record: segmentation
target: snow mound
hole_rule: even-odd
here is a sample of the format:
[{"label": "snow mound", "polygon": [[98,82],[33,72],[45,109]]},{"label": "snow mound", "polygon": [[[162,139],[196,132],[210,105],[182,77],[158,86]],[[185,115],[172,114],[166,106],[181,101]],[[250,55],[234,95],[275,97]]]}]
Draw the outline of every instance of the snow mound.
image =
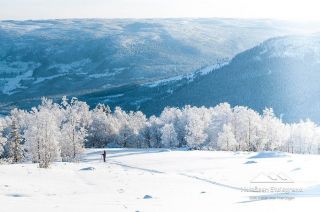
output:
[{"label": "snow mound", "polygon": [[258,162],[255,161],[247,161],[243,164],[254,164]]},{"label": "snow mound", "polygon": [[272,152],[267,151],[265,152],[260,152],[253,156],[249,157],[249,159],[260,158],[278,158],[286,157],[290,156],[286,153],[282,152],[276,152],[278,151]]},{"label": "snow mound", "polygon": [[152,196],[150,195],[146,195],[142,198],[145,199],[152,199]]},{"label": "snow mound", "polygon": [[96,169],[93,167],[88,167],[80,169],[80,171],[93,171]]},{"label": "snow mound", "polygon": [[13,197],[30,197],[28,195],[17,193],[9,193],[11,194],[7,194],[6,196]]}]

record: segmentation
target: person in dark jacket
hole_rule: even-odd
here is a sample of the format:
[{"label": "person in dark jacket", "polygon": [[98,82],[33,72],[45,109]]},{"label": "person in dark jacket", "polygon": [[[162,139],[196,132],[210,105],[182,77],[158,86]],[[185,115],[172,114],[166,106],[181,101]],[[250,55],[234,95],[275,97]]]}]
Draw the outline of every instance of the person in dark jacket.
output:
[{"label": "person in dark jacket", "polygon": [[106,162],[106,150],[104,150],[102,154],[101,154],[103,158],[103,161]]}]

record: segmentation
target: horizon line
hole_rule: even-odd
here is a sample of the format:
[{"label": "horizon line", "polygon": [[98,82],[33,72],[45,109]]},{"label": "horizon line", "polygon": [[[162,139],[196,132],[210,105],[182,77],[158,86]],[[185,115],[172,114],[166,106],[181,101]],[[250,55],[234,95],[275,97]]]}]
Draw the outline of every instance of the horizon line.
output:
[{"label": "horizon line", "polygon": [[202,20],[209,19],[232,20],[259,21],[271,21],[286,22],[299,23],[297,22],[304,23],[320,23],[320,20],[307,20],[285,19],[278,18],[254,17],[251,18],[247,17],[214,17],[216,16],[208,17],[202,17],[186,16],[184,17],[77,17],[55,18],[27,18],[23,19],[17,18],[9,19],[11,18],[5,19],[7,18],[0,18],[0,21],[37,21],[68,20],[175,20],[173,19],[180,20],[187,19],[191,20],[204,19]]}]

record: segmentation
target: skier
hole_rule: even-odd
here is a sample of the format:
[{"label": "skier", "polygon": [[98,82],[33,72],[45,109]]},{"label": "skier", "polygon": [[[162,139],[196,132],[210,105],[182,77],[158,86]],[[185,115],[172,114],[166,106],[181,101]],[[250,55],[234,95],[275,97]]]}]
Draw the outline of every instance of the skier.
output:
[{"label": "skier", "polygon": [[103,161],[106,162],[106,150],[104,150],[102,154],[101,154],[103,158]]}]

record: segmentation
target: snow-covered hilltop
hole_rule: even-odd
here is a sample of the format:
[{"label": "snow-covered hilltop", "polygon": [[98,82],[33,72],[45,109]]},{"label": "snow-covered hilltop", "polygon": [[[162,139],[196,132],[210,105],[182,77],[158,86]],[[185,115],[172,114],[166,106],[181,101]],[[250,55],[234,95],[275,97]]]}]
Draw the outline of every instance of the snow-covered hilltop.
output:
[{"label": "snow-covered hilltop", "polygon": [[260,55],[263,57],[267,55],[271,58],[291,58],[303,61],[309,61],[307,60],[317,59],[311,62],[320,63],[320,35],[318,32],[317,34],[294,36],[288,36],[273,38],[262,43],[259,47],[261,48]]}]

